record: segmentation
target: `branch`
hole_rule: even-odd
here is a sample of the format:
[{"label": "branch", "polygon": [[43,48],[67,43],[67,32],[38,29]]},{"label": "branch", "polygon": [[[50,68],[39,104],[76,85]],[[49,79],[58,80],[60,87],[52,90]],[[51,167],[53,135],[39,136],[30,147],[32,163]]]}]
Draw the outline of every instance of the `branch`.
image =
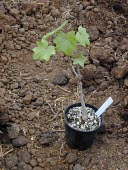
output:
[{"label": "branch", "polygon": [[77,71],[79,79],[78,80],[78,86],[80,97],[80,99],[83,111],[83,115],[82,116],[83,120],[86,120],[87,118],[87,110],[85,104],[83,92],[83,85],[81,81],[81,76],[80,72],[79,65],[77,65]]},{"label": "branch", "polygon": [[81,80],[81,75],[78,63],[77,66],[77,73],[73,65],[71,59],[70,61],[70,65],[72,70],[74,74],[77,78],[78,89],[80,97],[80,99],[83,111],[83,115],[82,116],[83,120],[86,120],[87,118],[87,110],[85,104],[83,92],[83,86]]}]

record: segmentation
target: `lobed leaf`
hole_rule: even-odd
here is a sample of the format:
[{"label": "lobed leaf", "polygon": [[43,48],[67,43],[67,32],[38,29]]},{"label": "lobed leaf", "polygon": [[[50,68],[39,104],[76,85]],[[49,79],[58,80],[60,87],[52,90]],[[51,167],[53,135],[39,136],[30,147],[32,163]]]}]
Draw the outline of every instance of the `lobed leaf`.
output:
[{"label": "lobed leaf", "polygon": [[33,58],[35,60],[44,60],[48,61],[49,60],[51,55],[54,54],[55,54],[55,47],[53,46],[48,46],[48,45],[47,41],[43,42],[37,42],[37,47],[33,48],[34,53]]},{"label": "lobed leaf", "polygon": [[89,35],[86,31],[86,29],[81,26],[78,27],[78,32],[76,33],[76,37],[77,39],[81,46],[82,45],[84,47],[85,47],[90,44]]},{"label": "lobed leaf", "polygon": [[85,56],[84,56],[81,54],[79,54],[76,58],[72,58],[73,64],[75,64],[73,65],[78,64],[82,67],[84,67],[85,62],[86,64],[86,60]]},{"label": "lobed leaf", "polygon": [[56,42],[56,48],[58,52],[63,52],[65,55],[70,56],[70,55],[72,52],[77,50],[77,40],[75,36],[75,31],[71,31],[67,33],[59,33],[55,39],[54,40],[55,44]]}]

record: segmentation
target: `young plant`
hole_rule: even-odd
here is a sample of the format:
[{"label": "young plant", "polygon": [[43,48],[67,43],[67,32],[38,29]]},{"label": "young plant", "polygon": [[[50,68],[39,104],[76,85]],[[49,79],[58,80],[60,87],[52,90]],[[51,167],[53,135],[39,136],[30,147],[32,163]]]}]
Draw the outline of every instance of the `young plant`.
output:
[{"label": "young plant", "polygon": [[[82,55],[84,54],[78,52],[78,46],[80,45],[84,47],[85,47],[90,44],[88,32],[87,34],[86,29],[81,26],[78,27],[78,31],[77,32],[73,31],[68,31],[70,32],[65,33],[61,31],[63,27],[67,24],[67,21],[65,21],[61,26],[49,33],[42,37],[41,41],[38,41],[37,43],[37,47],[33,48],[34,53],[33,58],[35,60],[42,60],[49,61],[50,57],[56,53],[57,52],[62,52],[67,56],[68,56],[70,60],[70,64],[72,69],[74,73],[77,77],[78,82],[78,86],[80,97],[82,107],[83,111],[83,115],[82,116],[83,120],[87,120],[88,116],[87,113],[87,109],[85,106],[85,105],[82,88],[81,76],[79,68],[79,66],[84,67],[85,61],[86,63],[86,57]],[[52,41],[56,44],[54,45],[49,45],[48,40],[49,37],[53,36],[54,34],[55,36],[54,40]],[[72,65],[76,65],[77,69],[75,70],[74,66]]]}]

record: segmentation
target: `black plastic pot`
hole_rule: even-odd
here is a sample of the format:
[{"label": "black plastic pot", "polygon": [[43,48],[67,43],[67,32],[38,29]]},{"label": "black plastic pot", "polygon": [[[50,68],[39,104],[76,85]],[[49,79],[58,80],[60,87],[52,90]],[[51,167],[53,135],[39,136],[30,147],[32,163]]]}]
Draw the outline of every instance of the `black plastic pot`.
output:
[{"label": "black plastic pot", "polygon": [[[90,148],[92,145],[94,140],[97,133],[100,129],[102,125],[103,119],[102,115],[101,117],[101,122],[100,126],[95,129],[91,131],[89,131],[77,130],[69,126],[68,122],[67,121],[67,114],[70,109],[76,106],[77,108],[77,106],[81,106],[81,103],[76,103],[71,105],[65,110],[64,115],[65,127],[65,131],[66,141],[69,147],[73,149],[84,150]],[[88,107],[91,108],[95,111],[97,111],[97,108],[89,104],[85,104],[87,108]]]}]

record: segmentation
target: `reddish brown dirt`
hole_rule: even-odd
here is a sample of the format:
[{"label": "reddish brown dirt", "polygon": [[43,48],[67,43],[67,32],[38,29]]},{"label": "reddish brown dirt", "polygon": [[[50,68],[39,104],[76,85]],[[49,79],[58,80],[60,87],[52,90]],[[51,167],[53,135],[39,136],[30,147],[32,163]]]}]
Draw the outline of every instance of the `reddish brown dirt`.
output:
[{"label": "reddish brown dirt", "polygon": [[[120,1],[101,0],[79,1],[75,0],[63,1],[54,0],[50,3],[48,0],[30,1],[17,1],[19,0],[10,1],[2,0],[0,3],[0,48],[1,52],[0,59],[0,129],[2,133],[0,133],[0,170],[83,170],[127,170],[128,164],[128,121],[128,30],[128,3],[126,0]],[[67,145],[65,141],[64,135],[63,112],[66,107],[72,103],[79,102],[79,98],[77,92],[76,82],[74,76],[70,70],[69,62],[67,57],[53,56],[50,62],[41,62],[33,61],[32,56],[32,49],[35,45],[36,41],[41,39],[43,35],[60,25],[66,19],[70,20],[68,24],[63,30],[76,29],[80,25],[84,26],[90,34],[91,40],[91,46],[86,50],[82,49],[83,53],[87,56],[88,60],[87,65],[81,71],[83,78],[85,102],[98,107],[111,95],[114,101],[112,106],[104,113],[104,128],[102,132],[98,134],[94,143],[90,149],[83,151],[72,150]],[[65,75],[69,78],[69,83],[61,87],[53,84],[54,76],[58,74]],[[50,110],[53,109],[55,113]]]}]

